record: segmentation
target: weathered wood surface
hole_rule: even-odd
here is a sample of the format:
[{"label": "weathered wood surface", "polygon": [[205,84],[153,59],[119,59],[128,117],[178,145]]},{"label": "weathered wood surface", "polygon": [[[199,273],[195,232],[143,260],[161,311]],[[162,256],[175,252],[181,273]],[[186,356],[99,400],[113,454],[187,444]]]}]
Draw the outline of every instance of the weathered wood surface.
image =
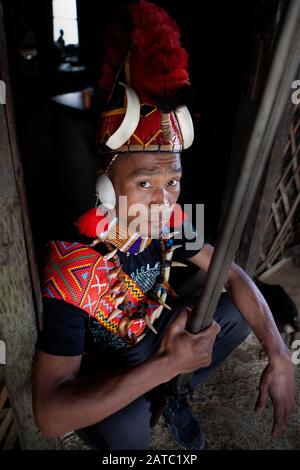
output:
[{"label": "weathered wood surface", "polygon": [[6,364],[0,366],[4,373],[4,377],[22,449],[51,449],[56,448],[56,441],[45,439],[38,431],[34,423],[32,413],[32,402],[31,381],[35,342],[37,337],[36,316],[32,283],[32,275],[36,268],[32,271],[29,266],[34,264],[32,240],[29,221],[26,208],[26,199],[20,161],[18,157],[17,144],[13,120],[11,97],[9,86],[7,63],[5,55],[5,43],[2,10],[0,1],[0,78],[6,80],[7,92],[7,105],[0,105],[0,337],[6,344]]},{"label": "weathered wood surface", "polygon": [[[267,222],[273,202],[275,190],[281,175],[282,164],[285,152],[284,148],[293,116],[293,106],[291,102],[287,103],[287,107],[278,129],[268,164],[261,182],[254,202],[251,209],[236,258],[236,262],[253,278],[260,259],[261,250],[267,226]],[[262,31],[257,31],[253,38],[255,46],[253,57],[253,64],[251,68],[249,81],[241,100],[237,115],[235,132],[233,141],[232,156],[227,177],[227,186],[224,196],[223,214],[230,194],[231,187],[237,176],[237,172],[244,149],[247,143],[257,107],[265,80],[267,67],[271,57],[275,38],[277,34],[283,9],[284,2],[279,0],[274,6],[269,19],[269,27]]]},{"label": "weathered wood surface", "polygon": [[26,192],[23,175],[23,171],[20,158],[15,127],[12,94],[10,83],[9,71],[6,50],[6,41],[4,31],[4,26],[2,4],[0,0],[0,78],[6,83],[6,95],[7,103],[4,108],[7,122],[11,156],[14,172],[17,190],[19,197],[19,201],[22,211],[22,221],[24,228],[24,232],[26,247],[28,253],[28,257],[33,290],[33,296],[35,304],[36,314],[36,320],[38,329],[42,329],[43,322],[42,307],[39,278],[33,241],[30,222],[29,213],[26,196]]},{"label": "weathered wood surface", "polygon": [[54,444],[42,437],[37,431],[32,418],[31,387],[31,376],[35,342],[37,335],[36,323],[31,281],[22,221],[22,213],[17,191],[13,168],[5,115],[3,105],[0,109],[0,336],[6,344],[6,365],[2,366],[11,404],[15,417],[21,444],[23,449],[53,448]]},{"label": "weathered wood surface", "polygon": [[261,249],[268,225],[267,222],[274,199],[276,188],[281,175],[281,171],[284,154],[284,147],[288,132],[288,128],[292,119],[292,108],[287,102],[287,108],[284,116],[281,121],[277,135],[270,157],[263,181],[252,210],[243,236],[243,243],[240,249],[239,258],[238,262],[242,265],[247,273],[251,276],[256,272],[256,268],[261,256]]}]

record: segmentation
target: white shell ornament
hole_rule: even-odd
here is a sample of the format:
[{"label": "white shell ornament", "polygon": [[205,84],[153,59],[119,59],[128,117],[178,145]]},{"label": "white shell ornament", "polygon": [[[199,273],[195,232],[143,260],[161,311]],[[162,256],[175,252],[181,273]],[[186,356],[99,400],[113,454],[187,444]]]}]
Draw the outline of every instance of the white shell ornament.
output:
[{"label": "white shell ornament", "polygon": [[179,107],[175,110],[175,114],[177,118],[182,136],[183,140],[183,148],[185,149],[189,148],[192,144],[194,139],[194,129],[192,119],[189,111],[187,107],[183,105]]},{"label": "white shell ornament", "polygon": [[114,208],[116,204],[116,197],[114,188],[112,183],[108,176],[104,174],[100,174],[97,179],[95,188],[96,194],[96,195],[100,200],[103,206],[108,209],[110,210],[114,209]]},{"label": "white shell ornament", "polygon": [[119,82],[125,89],[126,93],[127,105],[125,115],[123,120],[121,124],[114,134],[112,134],[106,142],[107,146],[112,149],[116,149],[122,146],[132,135],[135,131],[138,126],[140,118],[140,103],[139,99],[137,95],[131,87],[126,84]]}]

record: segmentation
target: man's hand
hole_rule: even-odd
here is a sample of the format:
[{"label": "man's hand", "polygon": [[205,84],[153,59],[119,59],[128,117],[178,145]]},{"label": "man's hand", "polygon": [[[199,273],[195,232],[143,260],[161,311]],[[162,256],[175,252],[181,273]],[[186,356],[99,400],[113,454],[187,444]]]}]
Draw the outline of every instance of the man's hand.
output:
[{"label": "man's hand", "polygon": [[256,412],[261,412],[266,406],[269,397],[271,398],[274,410],[274,420],[272,430],[272,434],[275,438],[280,434],[290,418],[295,404],[295,389],[293,365],[288,352],[281,354],[274,359],[271,359],[268,365],[263,372],[260,380],[259,393],[255,409]]},{"label": "man's hand", "polygon": [[221,329],[217,322],[213,321],[212,325],[199,333],[195,334],[189,332],[185,329],[187,320],[191,310],[191,307],[186,307],[168,327],[161,341],[158,354],[168,355],[170,358],[170,367],[174,367],[178,373],[189,373],[203,367],[208,367],[211,363],[213,345],[216,337],[219,333]]},{"label": "man's hand", "polygon": [[184,310],[178,316],[167,328],[157,351],[152,355],[137,365],[107,374],[94,374],[90,376],[82,377],[77,377],[81,362],[81,356],[56,356],[38,350],[34,366],[33,393],[33,407],[36,424],[42,433],[48,438],[55,437],[67,432],[89,426],[105,419],[123,408],[156,387],[169,381],[181,373],[190,372],[198,368],[208,366],[211,361],[211,354],[214,341],[221,328],[215,322],[207,330],[195,335],[187,332],[185,328],[189,310]]}]

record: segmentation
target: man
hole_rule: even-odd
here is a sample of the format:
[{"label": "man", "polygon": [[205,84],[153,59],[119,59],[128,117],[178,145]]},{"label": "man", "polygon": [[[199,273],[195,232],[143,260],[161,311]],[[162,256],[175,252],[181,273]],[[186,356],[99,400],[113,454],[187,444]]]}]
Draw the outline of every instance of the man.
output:
[{"label": "man", "polygon": [[[178,248],[175,234],[170,233],[172,227],[182,229],[190,225],[175,205],[180,193],[181,165],[181,152],[192,144],[193,136],[192,123],[186,107],[180,101],[180,90],[188,85],[187,57],[179,42],[178,27],[164,11],[148,2],[140,1],[125,8],[115,30],[111,29],[110,41],[100,84],[103,94],[107,96],[107,107],[99,119],[98,138],[102,170],[96,184],[97,206],[82,216],[76,224],[80,235],[71,240],[51,241],[45,271],[43,292],[44,298],[45,327],[38,341],[34,373],[33,409],[37,425],[44,434],[51,437],[73,430],[96,449],[145,449],[149,446],[150,426],[154,393],[164,385],[168,395],[163,414],[173,438],[185,449],[200,449],[204,448],[204,436],[187,400],[188,393],[196,388],[247,336],[251,328],[266,350],[269,362],[262,375],[256,409],[262,410],[270,396],[275,412],[273,434],[277,435],[287,422],[294,405],[294,379],[290,355],[279,334],[268,306],[260,292],[242,269],[233,262],[225,286],[227,293],[222,294],[211,327],[195,335],[184,330],[194,298],[176,298],[168,282],[170,268],[179,264],[170,260],[176,248],[176,256],[187,259],[207,272],[214,249],[197,234],[194,240],[200,242],[195,250],[187,250],[184,230],[181,237],[182,246]],[[194,371],[189,389],[178,393],[175,380],[177,374]],[[143,208],[137,221],[132,208]]]},{"label": "man", "polygon": [[62,50],[63,48],[64,50],[65,44],[64,35],[64,31],[65,30],[61,29],[59,31],[60,34],[56,42]]}]

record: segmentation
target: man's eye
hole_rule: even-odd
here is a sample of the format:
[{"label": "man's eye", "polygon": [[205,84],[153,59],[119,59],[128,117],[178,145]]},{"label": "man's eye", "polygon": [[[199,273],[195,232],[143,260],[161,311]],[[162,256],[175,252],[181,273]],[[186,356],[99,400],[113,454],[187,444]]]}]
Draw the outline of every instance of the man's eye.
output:
[{"label": "man's eye", "polygon": [[150,188],[151,186],[151,184],[150,183],[146,181],[141,181],[143,182],[139,182],[138,185],[143,188]]},{"label": "man's eye", "polygon": [[168,184],[168,186],[172,187],[176,187],[179,183],[179,181],[177,180],[170,180]]}]

